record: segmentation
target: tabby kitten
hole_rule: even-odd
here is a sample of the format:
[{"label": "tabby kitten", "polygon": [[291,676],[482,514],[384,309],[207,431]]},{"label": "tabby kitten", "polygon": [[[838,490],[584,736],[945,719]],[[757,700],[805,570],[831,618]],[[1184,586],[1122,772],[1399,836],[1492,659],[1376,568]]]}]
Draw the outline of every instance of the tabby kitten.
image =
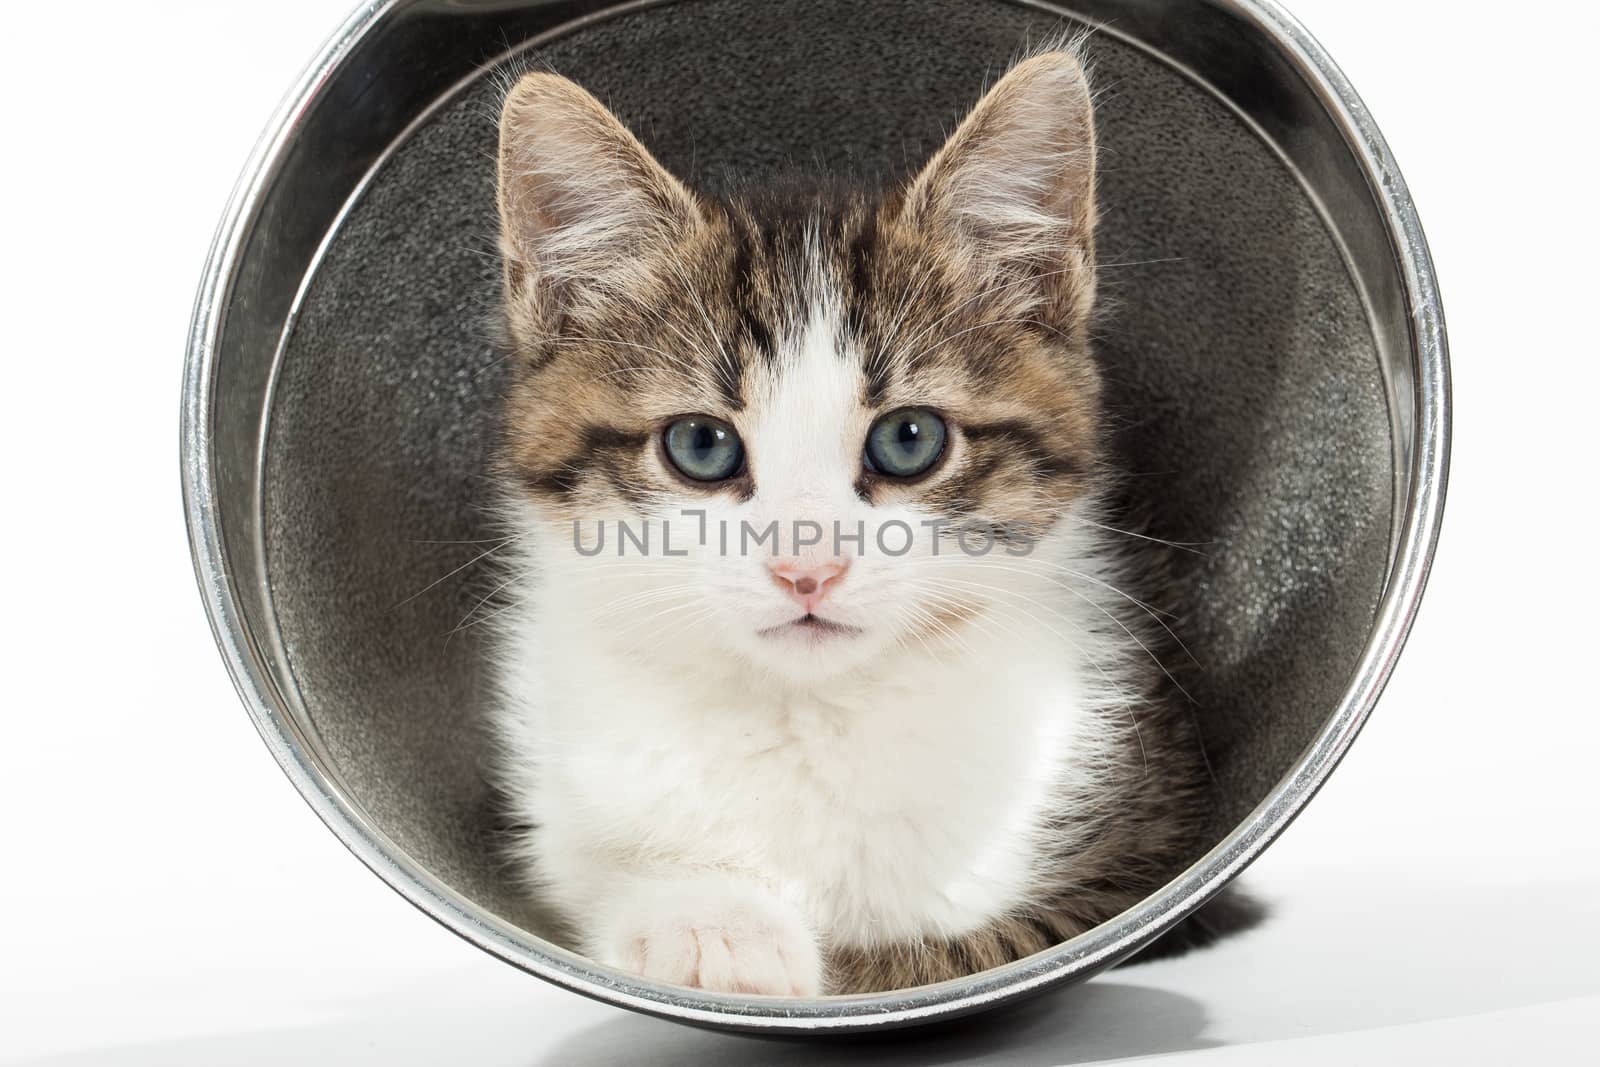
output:
[{"label": "tabby kitten", "polygon": [[774,188],[720,200],[690,192],[588,92],[551,73],[528,73],[510,92],[501,118],[498,191],[507,325],[516,355],[501,456],[516,555],[500,637],[499,780],[519,825],[518,860],[594,960],[662,982],[721,991],[799,996],[880,990],[947,979],[1023,957],[1083,932],[1141,899],[1191,857],[1204,807],[1204,762],[1186,711],[1161,704],[1162,674],[1127,588],[1129,568],[1101,517],[1109,485],[1100,378],[1088,348],[1095,283],[1095,138],[1089,85],[1075,56],[1057,50],[1025,59],[996,84],[913,181],[887,194]]}]

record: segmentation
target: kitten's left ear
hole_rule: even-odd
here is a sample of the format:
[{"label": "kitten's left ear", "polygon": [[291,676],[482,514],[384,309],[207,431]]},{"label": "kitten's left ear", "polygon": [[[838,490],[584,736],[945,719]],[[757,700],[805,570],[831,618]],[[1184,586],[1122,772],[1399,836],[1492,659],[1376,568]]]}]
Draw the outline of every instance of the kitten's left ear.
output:
[{"label": "kitten's left ear", "polygon": [[1068,52],[1038,54],[1014,67],[984,97],[908,188],[902,218],[928,231],[986,286],[1004,286],[997,297],[1074,316],[1081,323],[1092,307],[1094,286],[1095,138],[1090,89],[1080,61]]},{"label": "kitten's left ear", "polygon": [[703,221],[695,198],[601,102],[577,84],[550,72],[527,73],[508,94],[501,115],[498,167],[498,200],[506,289],[513,311],[513,330],[525,325],[531,337],[555,315],[603,302],[638,280],[642,271]]}]

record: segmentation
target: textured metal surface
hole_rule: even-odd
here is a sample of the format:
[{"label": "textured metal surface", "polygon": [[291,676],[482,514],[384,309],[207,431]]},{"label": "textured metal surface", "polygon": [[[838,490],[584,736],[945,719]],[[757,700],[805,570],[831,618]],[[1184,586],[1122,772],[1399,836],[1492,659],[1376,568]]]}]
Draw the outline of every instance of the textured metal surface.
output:
[{"label": "textured metal surface", "polygon": [[223,652],[268,744],[318,811],[363,860],[427,912],[499,956],[582,992],[689,1021],[782,1031],[902,1024],[974,1009],[1107,966],[1193,907],[1257,853],[1320,784],[1370,709],[1415,609],[1441,506],[1448,403],[1442,327],[1423,240],[1390,159],[1348,88],[1297,26],[1265,6],[1203,3],[1086,2],[1074,9],[1118,29],[1093,40],[1105,153],[1103,252],[1111,310],[1100,333],[1130,484],[1173,539],[1207,543],[1189,562],[1182,634],[1205,668],[1196,693],[1221,792],[1214,849],[1145,906],[1053,952],[963,982],[900,994],[783,1005],[694,994],[606,973],[528,932],[542,927],[509,892],[493,855],[482,775],[481,650],[476,629],[451,633],[486,589],[468,562],[482,536],[483,468],[501,370],[487,337],[494,296],[491,78],[460,81],[512,42],[536,40],[515,62],[548,64],[596,89],[673,169],[712,189],[733,173],[760,177],[793,161],[888,177],[915,163],[1017,48],[1061,28],[1058,13],[997,1],[776,4],[744,0],[685,0],[572,23],[597,5],[435,2],[375,4],[356,14],[297,90],[251,162],[219,236],[197,310],[185,387],[184,482],[198,572]]}]

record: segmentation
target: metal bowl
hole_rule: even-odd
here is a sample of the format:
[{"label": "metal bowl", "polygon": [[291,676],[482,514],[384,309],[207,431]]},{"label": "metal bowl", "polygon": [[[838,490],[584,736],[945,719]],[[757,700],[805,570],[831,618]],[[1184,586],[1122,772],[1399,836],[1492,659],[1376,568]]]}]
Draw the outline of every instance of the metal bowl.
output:
[{"label": "metal bowl", "polygon": [[[419,908],[488,952],[562,986],[629,1008],[700,1024],[770,1033],[857,1030],[948,1018],[1091,975],[1149,942],[1245,868],[1311,798],[1353,740],[1395,663],[1422,592],[1445,497],[1449,400],[1444,326],[1427,248],[1403,180],[1363,105],[1320,47],[1277,6],[1253,0],[1077,0],[1064,8],[990,0],[830,0],[802,5],[743,0],[608,4],[601,0],[374,0],[352,15],[292,91],[247,165],[210,254],[193,321],[182,401],[182,476],[196,571],[221,652],[268,747],[320,816],[362,861]],[[1208,546],[1185,560],[1182,635],[1205,668],[1194,694],[1219,788],[1211,849],[1136,908],[1054,950],[961,981],[879,995],[787,1001],[699,994],[611,972],[569,951],[502,877],[483,765],[481,575],[474,565],[502,365],[489,336],[496,291],[491,156],[498,70],[541,63],[572,75],[608,99],[668,165],[704,187],[819,159],[835,169],[892,179],[920,160],[994,72],[1030,42],[1086,25],[1100,99],[1106,316],[1101,333],[1121,460],[1163,536]]]}]

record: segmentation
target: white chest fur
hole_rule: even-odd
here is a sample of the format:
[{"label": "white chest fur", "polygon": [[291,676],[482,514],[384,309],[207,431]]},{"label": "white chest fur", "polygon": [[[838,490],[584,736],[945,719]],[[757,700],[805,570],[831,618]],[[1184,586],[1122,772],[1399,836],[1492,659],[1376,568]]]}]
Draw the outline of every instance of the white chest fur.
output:
[{"label": "white chest fur", "polygon": [[606,870],[690,869],[728,872],[757,881],[799,910],[820,936],[835,943],[867,945],[966,932],[1026,898],[1035,881],[1039,820],[1048,811],[1069,754],[1093,737],[1077,666],[1054,649],[973,648],[911,656],[868,681],[839,680],[817,696],[755,683],[735,669],[696,668],[668,673],[609,655],[556,625],[526,627],[517,659],[520,697],[502,725],[525,786],[519,800],[541,825],[534,860],[556,900],[579,912],[608,891]]}]

